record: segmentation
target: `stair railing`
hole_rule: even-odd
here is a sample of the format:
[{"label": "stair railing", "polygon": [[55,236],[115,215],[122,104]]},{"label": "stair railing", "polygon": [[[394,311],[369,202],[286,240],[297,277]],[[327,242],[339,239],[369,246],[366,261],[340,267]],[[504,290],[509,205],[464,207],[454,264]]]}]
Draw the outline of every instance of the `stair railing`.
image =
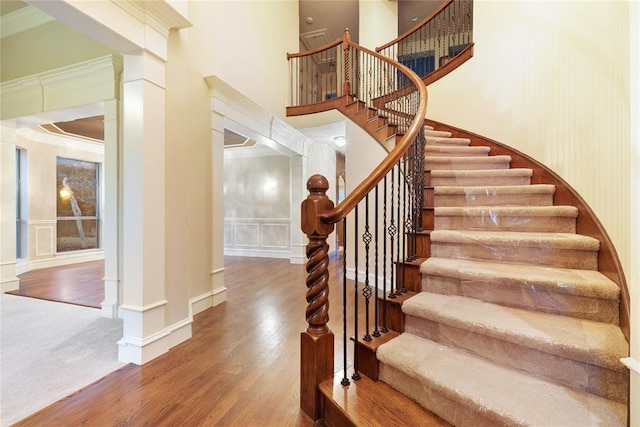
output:
[{"label": "stair railing", "polygon": [[427,85],[447,74],[473,56],[473,0],[446,0],[438,8],[408,31],[386,44],[375,49],[378,53],[393,59],[407,66],[422,78]]},{"label": "stair railing", "polygon": [[[306,182],[309,195],[302,203],[302,229],[309,239],[307,247],[306,311],[307,329],[301,335],[301,385],[300,406],[313,420],[321,417],[322,399],[319,389],[320,383],[334,377],[334,336],[327,324],[329,320],[329,259],[327,239],[338,222],[343,221],[345,237],[343,252],[343,320],[343,373],[342,384],[348,387],[348,327],[353,328],[353,380],[360,379],[358,363],[358,340],[368,341],[388,331],[385,313],[379,311],[378,298],[394,298],[406,292],[404,263],[415,257],[415,235],[420,230],[424,175],[423,157],[425,141],[423,127],[427,102],[427,90],[421,79],[406,66],[351,42],[348,31],[343,38],[322,48],[299,54],[289,54],[292,83],[291,103],[293,107],[303,107],[306,102],[310,112],[333,108],[343,111],[353,108],[372,114],[371,120],[378,120],[395,130],[395,143],[381,163],[336,207],[327,195],[328,180],[320,175],[314,175]],[[383,117],[374,105],[383,95],[401,90],[402,94],[389,101],[393,105]],[[347,259],[353,267],[353,281],[347,280]],[[352,236],[354,241],[353,256],[347,242]],[[350,300],[354,310],[350,312],[346,300]],[[348,326],[350,315],[354,324]]]}]

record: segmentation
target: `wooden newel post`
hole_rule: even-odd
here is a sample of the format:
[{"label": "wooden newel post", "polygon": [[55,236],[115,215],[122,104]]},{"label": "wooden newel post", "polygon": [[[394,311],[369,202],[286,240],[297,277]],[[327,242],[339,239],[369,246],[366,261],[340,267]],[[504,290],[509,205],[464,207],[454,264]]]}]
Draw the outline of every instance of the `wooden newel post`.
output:
[{"label": "wooden newel post", "polygon": [[320,215],[332,209],[335,204],[325,195],[330,186],[327,180],[323,175],[312,175],[307,182],[307,188],[310,195],[302,202],[301,229],[308,236],[309,242],[306,248],[307,262],[306,267],[307,275],[306,284],[307,288],[306,299],[308,304],[306,310],[307,329],[301,335],[301,351],[300,406],[312,419],[316,420],[322,416],[322,399],[318,387],[321,382],[332,377],[334,369],[334,335],[327,326],[329,309],[328,266],[329,262],[327,238],[334,228],[334,224],[324,224],[320,219]]},{"label": "wooden newel post", "polygon": [[351,42],[349,29],[347,27],[343,35],[343,52],[344,70],[343,95],[351,95],[350,69],[350,44]]}]

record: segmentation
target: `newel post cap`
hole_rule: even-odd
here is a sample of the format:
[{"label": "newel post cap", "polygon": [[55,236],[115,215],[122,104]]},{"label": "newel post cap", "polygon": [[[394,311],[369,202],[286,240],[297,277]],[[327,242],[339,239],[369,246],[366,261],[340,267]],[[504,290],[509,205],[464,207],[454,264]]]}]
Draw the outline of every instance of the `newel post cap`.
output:
[{"label": "newel post cap", "polygon": [[309,193],[308,197],[302,202],[301,209],[301,227],[303,232],[309,236],[328,236],[334,229],[334,224],[325,224],[320,219],[320,215],[334,208],[334,203],[329,198],[326,193],[329,188],[328,180],[324,176],[319,174],[315,174],[310,177],[307,182],[307,189]]}]

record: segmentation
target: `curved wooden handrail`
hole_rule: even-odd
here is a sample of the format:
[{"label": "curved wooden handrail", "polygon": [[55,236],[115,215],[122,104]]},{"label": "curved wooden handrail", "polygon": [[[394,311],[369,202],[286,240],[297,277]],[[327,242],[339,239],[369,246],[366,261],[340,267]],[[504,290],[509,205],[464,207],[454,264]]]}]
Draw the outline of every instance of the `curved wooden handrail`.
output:
[{"label": "curved wooden handrail", "polygon": [[[339,38],[334,41],[327,44],[308,51],[301,52],[295,53],[287,53],[287,59],[312,55],[337,46],[343,41],[343,38]],[[346,29],[345,31],[347,32],[350,30]]]},{"label": "curved wooden handrail", "polygon": [[350,46],[367,53],[399,69],[405,76],[409,78],[416,88],[420,95],[420,99],[416,114],[407,130],[398,143],[389,153],[385,158],[367,178],[363,181],[339,204],[333,209],[320,216],[323,223],[330,224],[334,224],[344,218],[384,177],[402,157],[407,151],[417,136],[423,125],[426,114],[428,95],[427,90],[420,77],[407,67],[401,64],[370,50],[349,41]]},{"label": "curved wooden handrail", "polygon": [[433,19],[451,4],[455,0],[448,0],[444,2],[428,16],[418,23],[415,26],[393,40],[380,47],[376,47],[375,51],[379,52],[407,38],[411,35],[418,31],[422,26],[426,24]]}]

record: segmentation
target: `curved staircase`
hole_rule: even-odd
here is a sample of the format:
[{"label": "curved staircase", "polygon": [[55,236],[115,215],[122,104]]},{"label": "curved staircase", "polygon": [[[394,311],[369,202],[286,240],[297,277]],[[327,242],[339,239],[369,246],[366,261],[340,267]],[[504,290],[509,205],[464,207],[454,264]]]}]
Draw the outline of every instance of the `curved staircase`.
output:
[{"label": "curved staircase", "polygon": [[378,347],[379,379],[455,426],[534,425],[557,426],[627,425],[628,371],[620,361],[628,352],[628,344],[619,325],[620,287],[598,271],[599,239],[576,233],[577,207],[554,205],[555,185],[532,183],[533,170],[524,168],[510,169],[511,157],[503,154],[492,156],[489,147],[470,145],[471,139],[452,137],[451,133],[428,128],[425,163],[428,191],[432,191],[433,205],[429,258],[421,264],[421,291],[402,304],[404,330],[396,337]]}]

